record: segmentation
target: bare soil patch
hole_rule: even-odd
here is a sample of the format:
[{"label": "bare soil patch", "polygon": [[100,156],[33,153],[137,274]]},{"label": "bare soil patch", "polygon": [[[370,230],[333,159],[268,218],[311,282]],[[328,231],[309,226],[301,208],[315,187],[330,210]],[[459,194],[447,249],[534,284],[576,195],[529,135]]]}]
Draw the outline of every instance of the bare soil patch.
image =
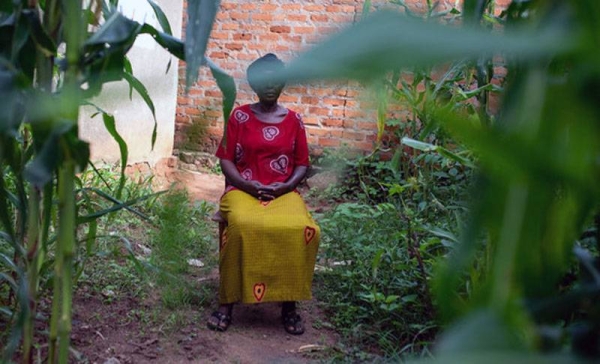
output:
[{"label": "bare soil patch", "polygon": [[[223,363],[310,363],[327,356],[334,347],[337,340],[335,332],[317,325],[324,317],[314,300],[302,303],[301,310],[307,330],[302,336],[292,336],[285,332],[280,320],[280,306],[275,303],[248,305],[235,305],[233,316],[233,322],[228,331],[221,333],[207,329],[205,322],[213,309],[200,307],[178,312],[179,318],[177,323],[169,323],[169,310],[160,312],[155,309],[156,298],[141,299],[132,297],[124,297],[109,303],[101,296],[91,296],[77,295],[74,306],[72,345],[81,355],[80,362],[99,363],[204,363],[208,362]],[[159,315],[147,322],[147,315]]]}]

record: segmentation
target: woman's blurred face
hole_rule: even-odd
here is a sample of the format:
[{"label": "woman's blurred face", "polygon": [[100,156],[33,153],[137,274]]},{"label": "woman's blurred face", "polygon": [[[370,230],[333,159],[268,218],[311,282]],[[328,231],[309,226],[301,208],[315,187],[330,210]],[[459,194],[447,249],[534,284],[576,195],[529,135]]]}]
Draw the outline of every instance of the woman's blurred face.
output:
[{"label": "woman's blurred face", "polygon": [[260,81],[257,81],[253,88],[261,102],[270,104],[275,103],[278,99],[285,85],[283,82],[277,81],[272,81],[270,76],[275,72],[270,70],[266,70],[260,73]]}]

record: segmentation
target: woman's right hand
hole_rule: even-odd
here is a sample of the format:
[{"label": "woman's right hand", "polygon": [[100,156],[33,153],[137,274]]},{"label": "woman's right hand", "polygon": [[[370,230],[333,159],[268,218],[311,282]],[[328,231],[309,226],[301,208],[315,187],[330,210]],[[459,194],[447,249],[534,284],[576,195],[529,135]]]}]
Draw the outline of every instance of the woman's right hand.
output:
[{"label": "woman's right hand", "polygon": [[264,185],[258,181],[252,180],[248,181],[246,181],[243,185],[239,187],[240,189],[258,199],[261,199],[261,191],[263,187],[264,189]]}]

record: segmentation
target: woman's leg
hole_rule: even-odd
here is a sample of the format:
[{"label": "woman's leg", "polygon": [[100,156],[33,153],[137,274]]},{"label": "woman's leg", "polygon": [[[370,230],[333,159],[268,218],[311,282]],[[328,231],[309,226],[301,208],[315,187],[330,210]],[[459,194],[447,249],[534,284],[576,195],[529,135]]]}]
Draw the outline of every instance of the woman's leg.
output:
[{"label": "woman's leg", "polygon": [[296,301],[288,301],[282,303],[282,321],[285,329],[289,334],[296,335],[300,335],[304,333],[304,326],[302,320],[300,316],[296,311]]}]

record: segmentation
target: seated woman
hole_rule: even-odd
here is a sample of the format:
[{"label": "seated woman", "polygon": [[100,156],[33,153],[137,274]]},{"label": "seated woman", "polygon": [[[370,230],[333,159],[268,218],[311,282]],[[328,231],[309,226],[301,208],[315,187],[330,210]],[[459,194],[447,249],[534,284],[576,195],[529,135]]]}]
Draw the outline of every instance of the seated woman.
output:
[{"label": "seated woman", "polygon": [[278,104],[278,99],[285,85],[281,82],[266,82],[270,74],[285,67],[283,62],[273,54],[269,53],[253,62],[247,69],[247,77],[251,87],[258,97],[258,103],[244,105],[234,109],[228,122],[226,133],[216,153],[226,180],[226,190],[220,201],[220,213],[227,222],[227,226],[222,236],[219,261],[220,272],[219,309],[212,314],[207,323],[208,328],[219,331],[225,331],[231,322],[233,303],[282,302],[282,319],[285,330],[289,333],[298,335],[304,332],[302,320],[296,311],[296,301],[310,299],[315,260],[320,238],[320,230],[313,220],[296,188],[306,174],[309,163],[308,147],[303,123],[299,114]]}]

